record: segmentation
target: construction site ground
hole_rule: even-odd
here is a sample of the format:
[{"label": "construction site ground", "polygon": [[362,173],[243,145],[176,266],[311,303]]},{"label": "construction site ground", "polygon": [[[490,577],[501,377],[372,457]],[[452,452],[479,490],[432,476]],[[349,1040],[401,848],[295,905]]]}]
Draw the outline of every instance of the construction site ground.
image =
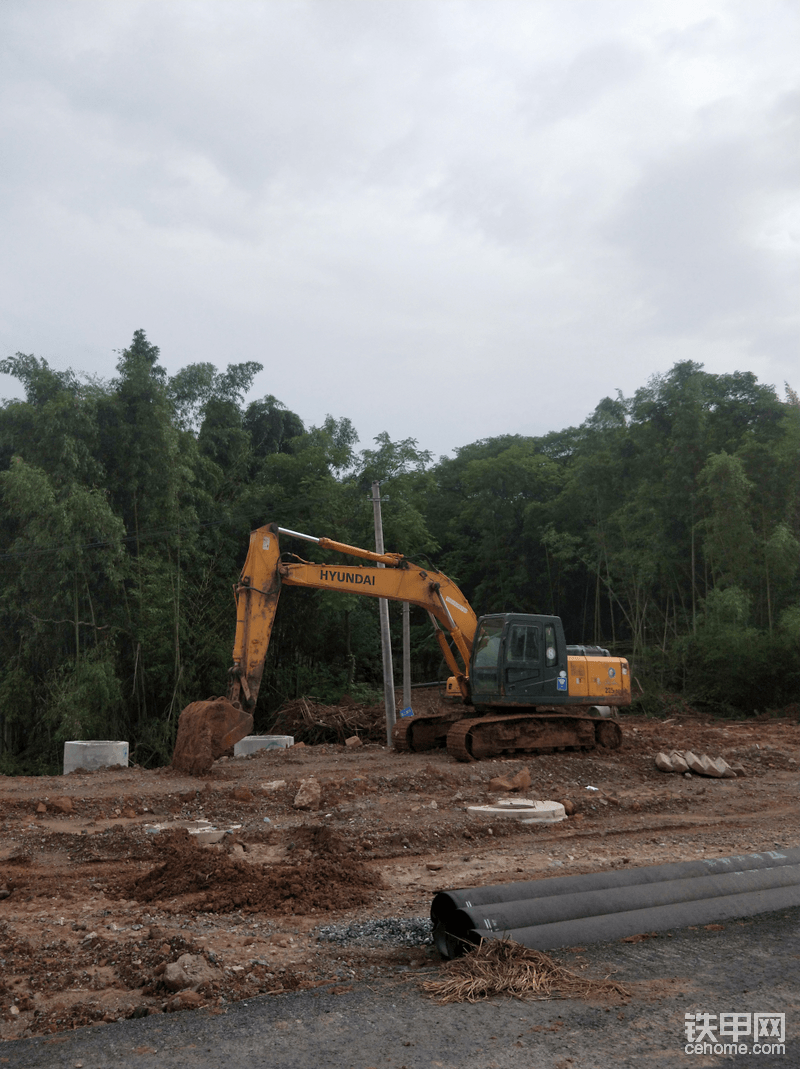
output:
[{"label": "construction site ground", "polygon": [[[387,978],[417,986],[438,971],[439,959],[431,946],[380,939],[381,921],[396,932],[429,914],[432,896],[439,890],[768,850],[800,844],[796,795],[800,733],[796,714],[740,721],[713,720],[688,712],[664,721],[622,714],[623,746],[619,751],[567,752],[459,764],[443,751],[400,755],[378,743],[308,745],[219,760],[203,778],[132,767],[39,778],[0,777],[0,1035],[5,1041],[59,1033],[78,1027],[201,1007],[222,1014],[236,1001],[291,992],[316,991],[329,998]],[[510,796],[490,789],[490,780],[525,769],[532,778],[522,797],[569,802],[574,812],[562,823],[534,825],[471,815],[467,808]],[[688,750],[741,763],[747,775],[729,779],[664,774],[653,765],[657,751]],[[217,843],[200,843],[185,826],[200,819],[227,833]],[[303,780],[313,803],[314,781],[319,784],[319,808],[301,809],[295,803]],[[636,999],[670,978],[653,976],[631,988]],[[567,964],[580,962],[580,947],[556,955]],[[168,968],[182,958],[190,983]],[[365,938],[352,926],[368,924]]]}]

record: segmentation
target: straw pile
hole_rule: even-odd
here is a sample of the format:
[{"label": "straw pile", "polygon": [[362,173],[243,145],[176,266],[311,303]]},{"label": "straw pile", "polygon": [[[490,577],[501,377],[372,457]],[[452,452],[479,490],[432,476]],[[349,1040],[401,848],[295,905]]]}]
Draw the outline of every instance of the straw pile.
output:
[{"label": "straw pile", "polygon": [[444,964],[442,979],[423,981],[422,988],[440,1003],[476,1002],[498,994],[523,1000],[540,1001],[562,998],[586,998],[618,1001],[630,998],[630,993],[620,984],[608,978],[597,980],[579,975],[558,964],[546,954],[523,946],[511,940],[482,940],[478,947],[462,956]]},{"label": "straw pile", "polygon": [[324,705],[312,698],[302,697],[287,702],[277,711],[275,723],[271,729],[272,733],[291,735],[296,741],[308,744],[335,743],[343,744],[346,739],[357,735],[365,741],[386,741],[385,712],[383,705],[362,705],[345,696],[337,705]]}]

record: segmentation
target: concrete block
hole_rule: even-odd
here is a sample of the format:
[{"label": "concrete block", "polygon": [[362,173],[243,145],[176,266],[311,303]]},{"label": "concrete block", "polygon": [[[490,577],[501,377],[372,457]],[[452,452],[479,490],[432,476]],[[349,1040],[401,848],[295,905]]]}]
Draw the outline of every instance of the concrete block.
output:
[{"label": "concrete block", "polygon": [[234,745],[234,756],[239,757],[254,753],[260,750],[265,749],[287,748],[294,745],[294,737],[285,735],[265,735],[259,736],[251,735],[245,737]]},{"label": "concrete block", "polygon": [[64,775],[78,768],[93,769],[117,766],[127,767],[129,762],[129,744],[125,741],[98,741],[68,741],[64,743]]}]

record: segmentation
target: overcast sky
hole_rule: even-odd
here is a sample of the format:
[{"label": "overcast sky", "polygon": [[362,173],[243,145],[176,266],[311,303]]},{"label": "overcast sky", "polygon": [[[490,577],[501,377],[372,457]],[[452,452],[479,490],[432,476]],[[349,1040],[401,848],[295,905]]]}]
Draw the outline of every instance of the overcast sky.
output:
[{"label": "overcast sky", "polygon": [[[782,391],[785,380],[800,390],[797,338],[799,27],[795,0],[104,0],[2,0],[0,15],[0,357],[21,351],[109,379],[134,330],[143,327],[170,373],[197,361],[264,363],[251,397],[272,393],[310,425],[330,414],[352,419],[364,448],[382,430],[440,455],[477,439],[505,433],[538,434],[580,423],[604,395],[631,392],[681,359],[697,360],[713,373],[747,369]],[[0,397],[17,394],[15,381],[0,375]]]}]

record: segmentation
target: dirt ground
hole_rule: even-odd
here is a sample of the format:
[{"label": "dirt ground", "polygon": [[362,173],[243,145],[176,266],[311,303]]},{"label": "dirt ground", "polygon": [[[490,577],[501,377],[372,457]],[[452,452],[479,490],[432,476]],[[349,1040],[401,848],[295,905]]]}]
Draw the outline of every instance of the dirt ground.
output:
[{"label": "dirt ground", "polygon": [[[202,1006],[213,1008],[260,994],[320,987],[343,992],[355,981],[404,974],[411,981],[437,959],[432,947],[342,944],[320,940],[320,928],[376,920],[425,918],[437,890],[773,849],[800,844],[796,798],[800,728],[795,715],[742,722],[708,720],[685,710],[664,722],[622,714],[624,741],[621,751],[567,752],[462,764],[440,751],[399,755],[379,744],[302,746],[217,761],[208,776],[196,779],[163,769],[121,768],[41,778],[0,777],[0,1039],[56,1033],[85,1025]],[[525,768],[533,780],[523,797],[572,802],[575,812],[564,822],[542,826],[474,816],[466,808],[509,796],[489,790],[490,779]],[[673,748],[741,762],[747,774],[731,780],[668,775],[654,768],[655,753]],[[319,808],[297,809],[295,798],[303,780],[316,780],[322,790]],[[218,842],[203,842],[187,829],[202,819],[226,833]]]}]

